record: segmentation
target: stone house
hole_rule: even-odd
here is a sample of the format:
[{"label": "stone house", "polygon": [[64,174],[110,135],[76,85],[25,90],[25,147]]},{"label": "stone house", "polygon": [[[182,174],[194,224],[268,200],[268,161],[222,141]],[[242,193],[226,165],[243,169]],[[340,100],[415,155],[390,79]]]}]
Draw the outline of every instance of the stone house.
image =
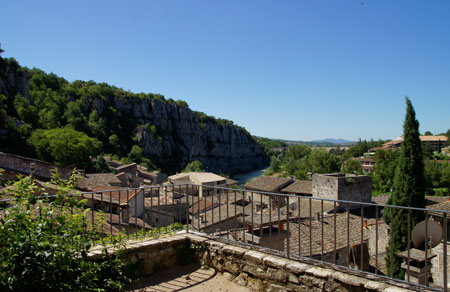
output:
[{"label": "stone house", "polygon": [[110,186],[95,187],[91,193],[83,194],[83,197],[88,200],[86,206],[94,209],[95,210],[102,210],[107,213],[118,214],[125,220],[130,217],[138,217],[142,218],[144,211],[144,191],[141,189],[128,190]]},{"label": "stone house", "polygon": [[174,196],[173,193],[168,194],[164,193],[149,198],[145,198],[145,220],[154,226],[159,227],[166,226],[171,224],[175,222],[179,222],[184,224],[188,222],[188,212],[189,206],[187,202],[187,198],[184,196]]},{"label": "stone house", "polygon": [[211,187],[228,187],[227,178],[217,175],[213,173],[205,172],[191,172],[187,173],[181,173],[173,175],[168,177],[168,183],[173,184],[188,184],[190,183],[203,186],[195,189],[200,197],[213,195],[214,194],[219,194],[222,190],[214,188],[208,188]]}]

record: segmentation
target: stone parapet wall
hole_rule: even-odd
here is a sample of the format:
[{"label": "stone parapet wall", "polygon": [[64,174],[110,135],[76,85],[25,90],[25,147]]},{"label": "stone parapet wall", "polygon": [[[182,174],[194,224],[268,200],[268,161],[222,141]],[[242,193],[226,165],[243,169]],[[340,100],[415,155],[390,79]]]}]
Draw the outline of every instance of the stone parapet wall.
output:
[{"label": "stone parapet wall", "polygon": [[[227,244],[205,237],[186,232],[161,239],[146,240],[127,244],[128,253],[128,259],[134,263],[140,262],[143,274],[151,274],[178,264],[177,260],[180,245],[186,244],[187,240],[196,246],[198,259],[205,265],[214,268],[217,272],[222,273],[235,283],[249,288],[254,291],[280,292],[333,291],[367,291],[394,292],[411,291],[412,287],[392,282],[388,282],[384,279],[375,276],[355,272],[351,274],[344,270],[329,268],[325,265],[295,261],[272,255],[263,252],[250,249],[246,247]],[[101,251],[92,251],[89,256],[95,258],[103,256]]]},{"label": "stone parapet wall", "polygon": [[16,155],[0,152],[0,168],[3,168],[12,171],[28,175],[32,173],[35,177],[46,179],[51,179],[51,170],[57,167],[61,179],[69,179],[73,171],[73,168],[67,167],[56,166],[52,164],[42,161]]}]

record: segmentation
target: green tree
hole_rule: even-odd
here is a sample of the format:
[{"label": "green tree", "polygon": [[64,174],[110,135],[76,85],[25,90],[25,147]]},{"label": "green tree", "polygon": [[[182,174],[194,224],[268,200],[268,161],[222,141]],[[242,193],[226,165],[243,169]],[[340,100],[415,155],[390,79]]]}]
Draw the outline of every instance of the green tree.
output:
[{"label": "green tree", "polygon": [[48,161],[62,165],[74,165],[81,168],[87,168],[91,163],[91,157],[95,157],[100,153],[102,145],[97,139],[89,137],[85,134],[69,127],[46,130],[37,130],[32,133],[31,137],[27,141],[30,146],[34,148],[38,157],[43,160]]},{"label": "green tree", "polygon": [[342,168],[342,172],[345,173],[357,174],[361,174],[363,173],[362,164],[361,162],[354,159],[350,159],[346,161],[345,161]]},{"label": "green tree", "polygon": [[139,163],[142,161],[143,157],[143,150],[140,146],[136,145],[133,145],[131,150],[128,155],[127,158],[129,162],[134,162]]},{"label": "green tree", "polygon": [[336,156],[327,152],[324,148],[317,149],[313,149],[309,155],[305,157],[301,160],[301,167],[311,173],[326,173],[339,172],[340,168],[339,158]]},{"label": "green tree", "polygon": [[374,157],[375,162],[373,176],[373,186],[375,190],[386,193],[390,191],[393,187],[393,180],[395,175],[395,171],[397,166],[397,159],[399,155],[400,151],[394,151],[390,150],[377,150]]},{"label": "green tree", "polygon": [[89,116],[89,118],[88,125],[93,135],[94,136],[100,139],[104,138],[106,134],[106,124],[103,118],[98,114],[97,110],[93,110]]},{"label": "green tree", "polygon": [[35,125],[36,121],[36,109],[34,106],[30,105],[29,100],[21,95],[22,94],[17,94],[14,100],[14,106],[16,110],[18,117],[23,121]]},{"label": "green tree", "polygon": [[6,127],[7,121],[7,99],[5,95],[1,94],[0,95],[0,128],[2,129]]},{"label": "green tree", "polygon": [[428,194],[433,195],[433,189],[435,188],[439,188],[441,185],[441,177],[442,175],[441,170],[441,166],[438,162],[434,161],[426,160],[425,165],[425,172],[426,190]]},{"label": "green tree", "polygon": [[[395,174],[392,194],[388,201],[390,205],[424,208],[425,204],[424,185],[425,187],[424,170],[423,153],[419,136],[419,123],[416,119],[416,115],[410,100],[406,98],[407,107],[405,121],[403,127],[403,134],[404,140],[402,144]],[[401,259],[396,256],[396,253],[406,250],[407,246],[408,226],[408,211],[403,209],[388,208],[384,214],[384,218],[390,227],[391,234],[387,248],[386,263],[388,275],[392,275],[397,278],[403,279],[404,270],[400,268]],[[423,212],[412,212],[411,217],[411,230],[423,217]],[[393,240],[393,250],[390,248]],[[394,255],[391,263],[391,253]],[[393,270],[391,270],[391,264],[393,265]]]},{"label": "green tree", "polygon": [[442,165],[441,174],[441,186],[443,187],[450,188],[450,163],[445,163]]},{"label": "green tree", "polygon": [[109,140],[109,143],[113,151],[113,153],[119,153],[120,149],[120,141],[119,137],[115,134],[114,134],[110,136],[108,140]]},{"label": "green tree", "polygon": [[72,126],[75,130],[82,131],[86,130],[86,123],[87,125],[86,117],[82,111],[82,107],[80,102],[70,102],[67,104],[67,108],[64,114],[64,118],[66,119],[68,124]]},{"label": "green tree", "polygon": [[202,163],[198,160],[196,160],[187,164],[185,168],[182,172],[186,173],[189,172],[204,172]]}]

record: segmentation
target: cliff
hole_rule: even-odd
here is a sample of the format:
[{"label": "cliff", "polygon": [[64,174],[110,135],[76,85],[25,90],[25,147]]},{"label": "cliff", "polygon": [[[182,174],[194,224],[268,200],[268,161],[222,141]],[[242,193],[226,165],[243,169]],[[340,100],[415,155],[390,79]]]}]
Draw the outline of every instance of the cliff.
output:
[{"label": "cliff", "polygon": [[[36,69],[30,70],[19,66],[15,60],[0,58],[0,94],[7,96],[9,118],[17,118],[17,112],[14,107],[14,100],[17,93],[28,99],[35,113],[33,128],[40,128],[40,120],[49,120],[40,116],[48,111],[38,108],[56,97],[44,99],[42,95],[50,91],[55,92],[63,102],[57,103],[60,109],[53,112],[59,114],[58,123],[60,127],[71,123],[89,135],[98,138],[103,144],[106,152],[112,153],[111,135],[117,135],[119,142],[117,153],[124,158],[134,145],[139,145],[143,150],[144,156],[150,159],[164,171],[170,172],[181,171],[189,161],[200,160],[207,171],[233,173],[251,170],[267,165],[269,160],[263,149],[246,130],[227,121],[219,120],[191,110],[184,102],[166,101],[161,95],[130,93],[103,83],[75,81],[71,83],[53,74],[48,74]],[[79,112],[74,119],[69,117],[76,107]],[[104,125],[101,131],[93,129],[93,124]],[[43,90],[41,85],[44,81],[48,83]]]}]

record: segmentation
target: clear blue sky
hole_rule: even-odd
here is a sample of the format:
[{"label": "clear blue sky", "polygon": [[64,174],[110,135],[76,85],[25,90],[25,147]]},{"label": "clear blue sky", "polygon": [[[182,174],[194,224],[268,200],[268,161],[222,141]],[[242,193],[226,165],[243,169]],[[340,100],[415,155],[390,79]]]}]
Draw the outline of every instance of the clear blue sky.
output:
[{"label": "clear blue sky", "polygon": [[161,93],[167,98],[186,100],[192,109],[233,121],[258,136],[296,140],[311,140],[331,137],[348,139],[393,138],[401,134],[405,111],[405,96],[409,96],[415,107],[422,131],[443,132],[450,128],[450,0],[419,0],[300,0],[266,1],[260,0],[150,1],[60,1],[3,0],[0,7],[0,39],[5,57],[14,57],[24,66],[35,67],[57,74],[71,81],[79,79],[106,82],[129,91]]}]

